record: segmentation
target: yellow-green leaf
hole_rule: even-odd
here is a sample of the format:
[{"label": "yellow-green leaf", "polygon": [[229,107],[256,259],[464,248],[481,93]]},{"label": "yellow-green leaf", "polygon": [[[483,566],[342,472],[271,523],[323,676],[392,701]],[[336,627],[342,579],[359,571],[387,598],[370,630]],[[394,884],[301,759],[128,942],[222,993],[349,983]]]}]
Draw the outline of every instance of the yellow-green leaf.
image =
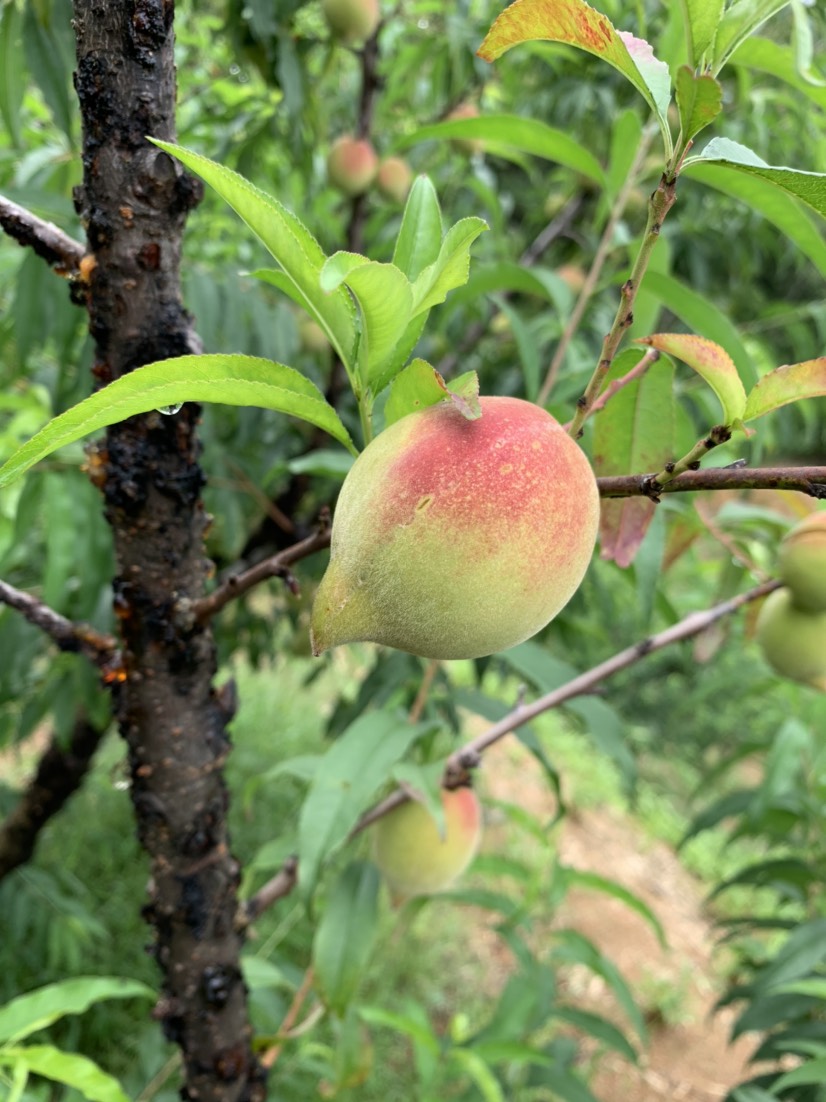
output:
[{"label": "yellow-green leaf", "polygon": [[660,350],[681,360],[690,366],[711,386],[721,403],[724,424],[731,425],[742,418],[746,405],[745,389],[732,359],[721,346],[705,338],[689,334],[670,334],[664,333],[642,338],[637,342]]},{"label": "yellow-green leaf", "polygon": [[821,357],[791,365],[784,365],[762,377],[749,394],[743,415],[743,421],[752,420],[782,406],[802,399],[826,396],[826,357]]}]

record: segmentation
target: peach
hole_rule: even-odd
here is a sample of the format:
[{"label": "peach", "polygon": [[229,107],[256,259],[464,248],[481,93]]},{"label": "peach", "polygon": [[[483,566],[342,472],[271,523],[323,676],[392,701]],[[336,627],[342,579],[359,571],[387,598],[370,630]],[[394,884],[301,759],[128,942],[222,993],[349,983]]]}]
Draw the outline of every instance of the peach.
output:
[{"label": "peach", "polygon": [[365,139],[357,139],[349,135],[342,135],[332,144],[327,161],[328,176],[332,184],[347,195],[358,196],[368,190],[375,178],[378,166],[378,158],[370,142]]},{"label": "peach", "polygon": [[[483,152],[484,144],[480,138],[455,138],[450,140],[454,148],[469,155]],[[470,103],[461,103],[446,116],[447,121],[475,118],[479,117],[478,107]]]},{"label": "peach", "polygon": [[323,0],[323,11],[332,34],[341,41],[350,44],[359,42],[372,36],[378,25],[380,17],[379,0]]},{"label": "peach", "polygon": [[826,612],[812,613],[801,610],[794,605],[791,591],[786,587],[772,592],[762,605],[757,621],[756,635],[768,663],[784,677],[826,690]]},{"label": "peach", "polygon": [[598,528],[599,498],[595,477],[582,451],[551,415],[533,403],[506,397],[482,397],[480,419],[468,421],[449,400],[408,415],[377,436],[360,455],[345,479],[334,514],[329,565],[317,592],[310,625],[314,654],[344,643],[367,640],[435,659],[475,658],[514,646],[539,631],[559,612],[578,588],[591,558]]},{"label": "peach", "polygon": [[376,181],[379,192],[385,197],[399,204],[404,204],[412,183],[413,174],[407,162],[401,158],[395,157],[388,157],[381,162],[379,166]]},{"label": "peach", "polygon": [[394,896],[409,897],[438,892],[450,887],[469,865],[477,851],[481,836],[481,807],[473,789],[465,787],[442,792],[442,802],[445,818],[445,830],[442,838],[433,818],[425,806],[415,800],[403,804],[378,821],[373,829],[375,861]]},{"label": "peach", "polygon": [[801,610],[809,612],[826,612],[826,509],[811,514],[793,528],[782,541],[779,555],[780,579],[790,588],[794,605]]}]

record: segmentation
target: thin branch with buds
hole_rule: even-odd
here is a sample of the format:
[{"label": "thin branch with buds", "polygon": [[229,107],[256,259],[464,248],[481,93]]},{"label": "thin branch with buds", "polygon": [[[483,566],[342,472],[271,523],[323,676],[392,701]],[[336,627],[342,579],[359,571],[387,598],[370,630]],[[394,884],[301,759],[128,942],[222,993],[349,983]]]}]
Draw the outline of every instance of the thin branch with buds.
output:
[{"label": "thin branch with buds", "polygon": [[85,247],[52,223],[41,219],[25,208],[0,195],[0,228],[22,246],[32,248],[35,253],[65,275],[76,274],[86,253]]},{"label": "thin branch with buds", "polygon": [[[826,467],[747,468],[739,465],[688,471],[653,489],[655,499],[661,493],[677,493],[702,491],[780,489],[797,491],[818,499],[826,499]],[[620,498],[638,496],[652,496],[651,474],[635,474],[602,478],[597,479],[601,498]]]},{"label": "thin branch with buds", "polygon": [[[469,772],[478,767],[484,752],[514,730],[574,698],[592,692],[603,682],[658,650],[696,636],[721,619],[732,614],[751,602],[765,597],[782,584],[773,579],[703,611],[692,613],[663,631],[643,639],[528,705],[522,701],[501,720],[467,743],[446,760],[442,783],[449,788],[466,782]],[[293,890],[297,881],[298,859],[292,855],[272,880],[247,902],[239,921],[246,923]],[[368,827],[411,798],[409,791],[399,787],[362,815],[345,840],[349,843]]]}]

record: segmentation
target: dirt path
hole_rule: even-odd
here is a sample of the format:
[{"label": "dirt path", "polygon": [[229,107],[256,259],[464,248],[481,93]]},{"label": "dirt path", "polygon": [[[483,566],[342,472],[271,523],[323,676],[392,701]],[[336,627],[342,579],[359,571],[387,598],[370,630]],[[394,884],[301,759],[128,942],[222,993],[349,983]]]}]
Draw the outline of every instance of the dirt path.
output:
[{"label": "dirt path", "polygon": [[[562,825],[559,840],[559,858],[565,864],[614,879],[645,901],[661,922],[669,943],[663,950],[648,922],[620,901],[598,892],[577,889],[568,894],[555,924],[579,930],[612,959],[630,985],[649,1020],[650,1044],[638,1068],[611,1054],[602,1058],[591,1088],[603,1102],[720,1102],[730,1087],[751,1075],[747,1060],[754,1047],[754,1036],[728,1045],[733,1013],[726,1011],[713,1015],[713,1007],[722,989],[719,960],[714,953],[716,933],[703,908],[704,889],[683,867],[674,851],[663,843],[651,841],[632,820],[611,808],[570,813]],[[485,759],[485,788],[494,796],[519,803],[538,816],[553,814],[553,799],[532,758],[510,741]],[[576,1004],[620,1021],[612,994],[600,978],[585,970],[573,969],[563,979]]]}]

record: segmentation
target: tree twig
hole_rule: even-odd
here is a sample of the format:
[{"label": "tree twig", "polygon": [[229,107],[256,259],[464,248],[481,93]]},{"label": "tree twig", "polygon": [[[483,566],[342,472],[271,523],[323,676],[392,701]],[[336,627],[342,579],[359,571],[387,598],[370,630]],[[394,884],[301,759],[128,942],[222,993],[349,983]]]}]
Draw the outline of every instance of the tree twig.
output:
[{"label": "tree twig", "polygon": [[633,322],[633,308],[641,282],[646,272],[652,252],[659,238],[663,222],[676,200],[676,176],[669,178],[664,174],[649,200],[647,222],[643,238],[629,278],[623,283],[620,292],[620,302],[610,330],[604,340],[597,365],[582,396],[578,399],[576,411],[571,423],[570,434],[574,439],[578,438],[597,398],[625,333]]},{"label": "tree twig", "polygon": [[648,130],[642,136],[632,165],[616,197],[596,250],[593,260],[568,321],[559,340],[544,380],[538,394],[537,403],[544,406],[555,383],[571,342],[577,331],[586,308],[593,294],[607,258],[614,247],[614,232],[637,182],[650,146],[654,131]]},{"label": "tree twig", "polygon": [[[636,380],[642,377],[648,370],[660,357],[660,352],[655,349],[649,349],[635,366],[620,378],[612,381],[598,397],[591,410],[592,415],[603,410],[614,395]],[[567,431],[570,427],[571,421],[563,426]]]},{"label": "tree twig", "polygon": [[[719,620],[780,587],[780,581],[771,580],[705,610],[692,613],[665,630],[641,640],[549,693],[528,704],[521,702],[502,719],[448,757],[443,774],[444,787],[454,787],[465,780],[469,772],[478,766],[485,751],[508,734],[546,712],[559,706],[576,697],[592,692],[599,684],[658,650],[697,635]],[[245,922],[291,892],[297,882],[298,860],[292,855],[279,871],[247,904],[240,921]],[[349,833],[346,841],[350,842],[375,822],[411,798],[407,790],[399,787],[363,814]]]},{"label": "tree twig", "polygon": [[62,745],[54,736],[39,762],[35,774],[28,784],[17,805],[0,826],[0,880],[30,859],[34,852],[40,831],[52,817],[58,813],[70,797],[79,787],[90,766],[92,758],[105,732],[90,723],[81,715],[76,721],[67,745]]},{"label": "tree twig", "polygon": [[0,602],[20,612],[25,619],[45,632],[62,651],[81,653],[99,666],[110,664],[118,651],[114,637],[99,632],[88,624],[74,622],[64,617],[35,597],[0,580]]},{"label": "tree twig", "polygon": [[[728,490],[782,489],[798,491],[818,499],[826,499],[826,466],[812,467],[753,468],[743,467],[717,467],[685,472],[659,488],[658,492],[671,493]],[[623,476],[601,477],[597,481],[601,497],[616,498],[639,496],[651,496],[650,474],[635,474]]]},{"label": "tree twig", "polygon": [[241,573],[229,575],[226,580],[207,596],[190,602],[180,608],[181,612],[199,622],[205,622],[232,601],[236,599],[261,582],[274,577],[283,577],[292,590],[297,591],[297,585],[289,569],[291,565],[317,551],[330,546],[330,530],[329,513],[325,510],[315,532],[292,546],[254,565]]},{"label": "tree twig", "polygon": [[291,1003],[286,1013],[278,1032],[280,1039],[267,1050],[260,1059],[262,1066],[267,1069],[271,1069],[277,1060],[283,1048],[284,1041],[289,1035],[295,1024],[301,1009],[312,988],[314,980],[314,970],[311,965],[306,971],[301,983],[295,992]]},{"label": "tree twig", "polygon": [[0,194],[0,227],[23,247],[28,247],[64,275],[79,273],[81,261],[86,254],[84,246],[52,223],[41,219],[25,208]]},{"label": "tree twig", "polygon": [[725,425],[716,425],[703,437],[679,460],[667,463],[663,469],[650,477],[647,487],[647,496],[656,501],[659,494],[666,485],[685,472],[699,470],[701,461],[711,450],[731,439],[731,429]]}]

